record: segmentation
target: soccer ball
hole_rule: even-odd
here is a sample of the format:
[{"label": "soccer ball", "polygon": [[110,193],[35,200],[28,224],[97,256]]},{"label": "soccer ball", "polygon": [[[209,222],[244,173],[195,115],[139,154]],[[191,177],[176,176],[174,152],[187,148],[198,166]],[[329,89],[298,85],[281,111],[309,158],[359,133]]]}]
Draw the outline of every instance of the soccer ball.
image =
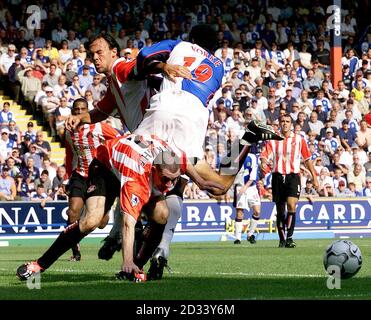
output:
[{"label": "soccer ball", "polygon": [[360,269],[362,265],[362,257],[361,252],[357,245],[350,241],[346,240],[337,240],[328,246],[324,254],[323,261],[326,272],[328,269],[328,267],[334,265],[340,267],[341,277],[342,279],[346,279],[351,277],[355,275]]}]

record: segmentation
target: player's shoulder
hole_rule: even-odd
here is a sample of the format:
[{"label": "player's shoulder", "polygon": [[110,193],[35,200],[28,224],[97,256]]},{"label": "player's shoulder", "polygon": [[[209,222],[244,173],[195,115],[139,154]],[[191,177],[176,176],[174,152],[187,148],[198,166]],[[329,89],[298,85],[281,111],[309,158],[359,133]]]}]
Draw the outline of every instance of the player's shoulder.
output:
[{"label": "player's shoulder", "polygon": [[125,58],[118,58],[114,63],[112,67],[111,75],[113,76],[122,82],[124,82],[126,79],[128,75],[135,66],[136,64],[136,59],[134,59],[130,61],[126,61]]}]

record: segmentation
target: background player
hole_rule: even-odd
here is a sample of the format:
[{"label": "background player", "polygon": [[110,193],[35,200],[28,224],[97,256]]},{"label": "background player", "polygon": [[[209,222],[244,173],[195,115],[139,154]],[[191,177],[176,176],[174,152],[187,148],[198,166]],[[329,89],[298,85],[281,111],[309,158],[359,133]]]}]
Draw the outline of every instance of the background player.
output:
[{"label": "background player", "polygon": [[235,180],[234,204],[233,204],[236,209],[235,228],[235,234],[236,240],[233,242],[240,245],[243,225],[242,221],[245,209],[253,208],[253,213],[250,222],[249,230],[247,236],[247,240],[252,244],[256,244],[254,233],[260,218],[261,206],[260,197],[256,185],[258,178],[258,168],[259,168],[257,156],[255,154],[249,153],[245,160],[243,165]]},{"label": "background player", "polygon": [[[290,114],[286,114],[280,117],[280,127],[284,140],[280,141],[268,141],[260,156],[261,160],[261,168],[263,172],[267,172],[267,160],[272,158],[273,162],[272,175],[272,188],[273,200],[276,204],[277,214],[277,227],[279,238],[279,247],[296,248],[296,243],[292,240],[295,224],[296,206],[300,195],[301,187],[299,174],[300,170],[301,159],[303,159],[305,165],[309,170],[312,175],[314,188],[318,190],[318,182],[317,175],[312,162],[310,153],[305,139],[300,135],[292,132],[292,120]],[[287,217],[285,220],[285,213],[287,203]],[[287,228],[287,236],[285,233],[285,228]]]},{"label": "background player", "polygon": [[[96,155],[97,147],[101,145],[105,141],[120,136],[120,133],[109,125],[103,122],[90,125],[88,124],[81,124],[71,131],[67,130],[65,134],[66,144],[66,171],[69,177],[69,197],[68,221],[68,225],[72,224],[80,218],[81,209],[83,209],[87,187],[88,169],[91,162]],[[72,108],[72,114],[76,115],[80,114],[84,114],[88,112],[88,104],[85,99],[79,98],[74,101]],[[72,249],[72,255],[71,260],[78,261],[82,258],[79,248],[79,244]]]}]

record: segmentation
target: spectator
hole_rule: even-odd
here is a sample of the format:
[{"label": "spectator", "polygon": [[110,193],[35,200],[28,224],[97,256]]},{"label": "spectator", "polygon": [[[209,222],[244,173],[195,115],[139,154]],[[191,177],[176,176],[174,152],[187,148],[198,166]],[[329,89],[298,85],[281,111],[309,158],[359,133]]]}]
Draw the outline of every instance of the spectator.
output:
[{"label": "spectator", "polygon": [[332,171],[330,171],[330,174],[334,173],[333,174],[333,179],[334,187],[337,188],[338,188],[339,183],[342,182],[346,185],[347,183],[345,178],[343,176],[342,178],[343,172],[341,167],[334,167],[336,168]]},{"label": "spectator", "polygon": [[16,127],[16,123],[14,120],[10,120],[8,125],[9,131],[9,139],[15,142],[15,145],[17,145],[21,143],[20,133],[19,133],[17,125]]},{"label": "spectator", "polygon": [[21,58],[19,56],[15,56],[15,61],[11,66],[8,71],[8,76],[10,84],[10,88],[12,93],[12,98],[17,102],[21,101],[20,100],[21,94],[20,96],[21,90],[21,83],[19,82],[18,73],[23,70],[24,70],[25,67],[23,66],[21,62]]},{"label": "spectator", "polygon": [[342,126],[339,131],[339,135],[341,143],[345,150],[349,152],[351,151],[351,147],[354,143],[356,138],[356,133],[353,129],[349,128],[349,120],[346,119],[342,121]]},{"label": "spectator", "polygon": [[23,137],[23,141],[21,142],[20,149],[20,156],[24,157],[23,156],[23,155],[30,151],[30,145],[32,144],[31,139],[32,138],[28,135],[26,135]]},{"label": "spectator", "polygon": [[348,173],[348,182],[350,186],[350,183],[354,183],[356,191],[361,193],[366,184],[366,179],[365,172],[362,170],[363,168],[361,164],[356,164],[355,166],[354,164],[354,169]]},{"label": "spectator", "polygon": [[60,105],[55,111],[56,123],[56,127],[57,133],[62,142],[63,140],[64,142],[65,122],[65,121],[71,113],[71,109],[68,107],[68,103],[67,98],[63,97],[60,100]]},{"label": "spectator", "polygon": [[34,101],[36,94],[40,89],[41,91],[41,82],[38,78],[34,76],[33,69],[34,68],[30,67],[23,70],[18,73],[18,78],[21,84],[21,89],[24,97],[30,102]]},{"label": "spectator", "polygon": [[330,176],[329,170],[325,167],[321,169],[319,179],[319,195],[325,197],[330,197],[335,195],[335,193],[333,181]]},{"label": "spectator", "polygon": [[10,68],[13,64],[15,61],[16,53],[15,55],[16,47],[12,44],[11,44],[8,46],[7,53],[5,53],[1,54],[0,59],[0,76],[3,75],[7,75]]},{"label": "spectator", "polygon": [[310,119],[308,123],[309,127],[312,132],[316,133],[316,135],[319,135],[321,130],[324,126],[322,122],[318,120],[318,115],[316,111],[312,111],[311,116],[310,114]]},{"label": "spectator", "polygon": [[52,183],[50,179],[49,178],[49,174],[47,170],[42,170],[39,178],[35,179],[35,185],[37,186],[41,184],[44,186],[44,189],[46,193],[48,196],[52,194]]},{"label": "spectator", "polygon": [[44,135],[43,131],[37,131],[36,135],[36,139],[35,144],[37,149],[37,153],[38,153],[42,156],[40,157],[50,156],[51,152],[51,148],[49,143],[48,141],[44,141]]},{"label": "spectator", "polygon": [[367,126],[367,122],[364,120],[363,119],[360,123],[360,130],[356,133],[357,136],[355,140],[359,147],[365,151],[371,151],[371,128],[368,128]]},{"label": "spectator", "polygon": [[362,196],[367,197],[371,197],[371,178],[369,175],[366,179],[366,186],[363,188],[362,192]]},{"label": "spectator", "polygon": [[48,171],[48,174],[50,181],[54,181],[53,180],[56,176],[56,171],[57,165],[53,164],[50,160],[49,157],[45,156],[44,157],[42,161],[42,165],[39,169],[40,171],[40,175],[44,170]]},{"label": "spectator", "polygon": [[50,200],[54,200],[50,197],[49,197],[45,191],[45,188],[43,184],[38,184],[36,187],[36,191],[32,192],[31,193],[30,197],[31,201],[39,201],[40,203],[40,205],[43,209],[45,206],[47,201]]},{"label": "spectator", "polygon": [[16,163],[15,159],[11,156],[10,155],[6,161],[6,166],[8,167],[9,171],[9,176],[13,178],[14,178],[20,173],[20,169],[19,168],[16,164]]},{"label": "spectator", "polygon": [[66,180],[62,182],[62,183],[57,189],[54,194],[54,196],[53,200],[58,201],[66,201],[68,200],[68,196],[66,191],[66,187],[68,183],[68,180]]},{"label": "spectator", "polygon": [[34,162],[35,167],[40,168],[42,163],[41,161],[42,159],[40,153],[37,153],[37,148],[35,144],[31,144],[29,150],[30,148],[30,151],[24,154],[23,158],[26,163],[29,158],[32,158]]},{"label": "spectator", "polygon": [[[67,61],[72,59],[72,51],[68,46],[68,42],[67,40],[63,40],[62,42],[61,40],[61,48],[59,51],[59,57],[60,61],[64,64],[66,64]],[[64,39],[66,39],[65,37]]]},{"label": "spectator", "polygon": [[55,95],[54,97],[53,88],[49,86],[45,87],[46,97],[41,98],[41,105],[44,117],[48,122],[50,127],[52,136],[56,136],[55,127],[55,118],[54,113],[56,109],[59,105],[59,100]]},{"label": "spectator", "polygon": [[61,191],[61,190],[59,190],[65,180],[66,180],[66,170],[64,166],[59,166],[56,172],[56,175],[52,182],[53,193],[54,192],[58,192],[58,190]]},{"label": "spectator", "polygon": [[84,65],[82,69],[84,69],[83,70],[82,74],[78,76],[79,80],[80,87],[82,88],[86,88],[93,83],[93,76],[89,74],[89,67],[88,65]]},{"label": "spectator", "polygon": [[[56,25],[56,29],[53,29],[51,34],[51,38],[53,42],[58,43],[62,43],[62,46],[64,41],[66,43],[68,42],[64,40],[67,38],[67,32],[64,28],[63,30],[63,24],[61,20],[58,20]],[[61,47],[63,48],[63,46]]]},{"label": "spectator", "polygon": [[29,187],[29,183],[30,179],[24,179],[22,175],[23,174],[18,174],[15,178],[16,187],[17,193],[17,200],[25,201],[29,201],[30,199],[30,195],[31,193]]},{"label": "spectator", "polygon": [[47,82],[48,84],[48,86],[53,87],[57,85],[58,83],[59,76],[56,73],[57,67],[55,64],[51,64],[50,66],[49,73],[45,74],[43,78],[43,82]]},{"label": "spectator", "polygon": [[9,173],[9,169],[7,166],[3,166],[1,170],[0,183],[0,200],[3,201],[11,201],[15,199],[16,195],[16,187],[13,178],[10,178]]},{"label": "spectator", "polygon": [[90,90],[86,90],[85,92],[85,96],[84,97],[88,104],[88,109],[89,111],[94,109],[95,107],[95,105],[97,101],[96,102],[93,98],[93,95],[91,91]]},{"label": "spectator", "polygon": [[68,87],[69,95],[69,103],[71,103],[78,98],[84,97],[85,91],[85,87],[80,84],[79,76],[78,75],[74,75],[72,79],[72,83],[71,86]]},{"label": "spectator", "polygon": [[12,151],[13,147],[16,147],[17,145],[15,141],[10,139],[9,138],[9,129],[5,128],[1,129],[0,149],[1,150],[0,157],[2,158],[1,162],[4,162],[10,152]]},{"label": "spectator", "polygon": [[35,188],[34,183],[35,179],[39,178],[40,174],[39,173],[39,169],[34,166],[34,162],[33,158],[28,158],[25,166],[21,171],[23,178],[23,179],[27,181],[29,188],[32,192]]},{"label": "spectator", "polygon": [[341,198],[344,197],[353,197],[354,195],[354,193],[349,190],[346,186],[345,182],[343,181],[339,181],[338,186],[335,190],[335,197]]},{"label": "spectator", "polygon": [[26,136],[29,136],[31,140],[31,143],[34,143],[36,140],[36,132],[34,130],[34,123],[31,121],[30,120],[27,124],[27,129],[22,134],[22,138]]},{"label": "spectator", "polygon": [[313,197],[317,197],[319,195],[313,187],[313,182],[311,178],[309,178],[306,180],[306,184],[305,187],[301,189],[301,193],[300,194],[301,196],[305,196],[311,202],[313,201]]},{"label": "spectator", "polygon": [[15,121],[15,117],[12,111],[10,111],[10,103],[8,102],[4,102],[2,111],[0,113],[0,126],[1,128],[7,126],[10,120],[11,121]]}]

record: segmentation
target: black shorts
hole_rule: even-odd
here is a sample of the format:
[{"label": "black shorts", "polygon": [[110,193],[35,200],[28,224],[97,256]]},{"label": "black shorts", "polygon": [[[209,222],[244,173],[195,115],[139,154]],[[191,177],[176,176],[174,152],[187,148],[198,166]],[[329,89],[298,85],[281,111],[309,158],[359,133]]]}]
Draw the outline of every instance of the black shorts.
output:
[{"label": "black shorts", "polygon": [[87,178],[85,178],[79,174],[75,171],[74,170],[69,180],[68,187],[68,193],[69,197],[77,197],[85,199],[88,183]]},{"label": "black shorts", "polygon": [[100,162],[95,158],[90,165],[89,170],[88,187],[86,193],[86,199],[87,199],[93,196],[103,196],[106,198],[105,203],[105,214],[109,211],[113,204],[116,198],[120,196],[120,188],[121,190],[120,182],[115,175]]},{"label": "black shorts", "polygon": [[300,196],[301,189],[300,176],[297,174],[291,174],[283,175],[276,172],[272,174],[272,190],[273,200],[275,203],[286,202],[288,197],[292,197],[299,198]]}]

